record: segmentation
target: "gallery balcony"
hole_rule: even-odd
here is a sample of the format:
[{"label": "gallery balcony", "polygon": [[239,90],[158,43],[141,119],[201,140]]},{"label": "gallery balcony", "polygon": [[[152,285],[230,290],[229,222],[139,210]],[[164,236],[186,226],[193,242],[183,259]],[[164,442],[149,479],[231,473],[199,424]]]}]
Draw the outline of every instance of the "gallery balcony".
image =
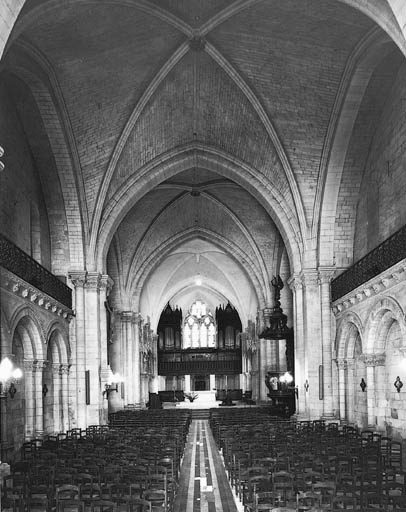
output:
[{"label": "gallery balcony", "polygon": [[223,349],[192,349],[159,351],[158,356],[158,374],[164,376],[212,374],[212,375],[237,374],[242,373],[242,366],[241,349],[235,349],[231,350]]},{"label": "gallery balcony", "polygon": [[0,234],[0,266],[23,280],[30,285],[51,297],[63,305],[70,309],[72,308],[72,290],[57,277],[46,269],[4,236]]}]

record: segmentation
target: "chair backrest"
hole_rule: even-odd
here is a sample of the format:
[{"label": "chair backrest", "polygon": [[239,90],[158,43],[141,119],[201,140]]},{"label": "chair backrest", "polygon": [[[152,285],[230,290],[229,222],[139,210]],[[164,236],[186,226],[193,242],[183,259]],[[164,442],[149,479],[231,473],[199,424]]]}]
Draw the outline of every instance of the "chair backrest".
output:
[{"label": "chair backrest", "polygon": [[297,510],[298,512],[308,510],[314,508],[321,507],[321,497],[319,494],[312,492],[301,493],[296,495]]},{"label": "chair backrest", "polygon": [[79,500],[72,500],[66,499],[68,500],[62,500],[58,502],[57,503],[56,508],[56,512],[84,512],[85,510],[84,502],[83,502]]},{"label": "chair backrest", "polygon": [[63,484],[65,485],[58,486],[56,489],[55,495],[56,501],[65,500],[72,500],[77,499],[78,501],[80,494],[80,490],[78,485],[68,484]]},{"label": "chair backrest", "polygon": [[344,496],[335,496],[332,501],[332,506],[331,510],[333,511],[350,510],[357,510],[357,500],[355,497],[347,495],[342,495]]},{"label": "chair backrest", "polygon": [[143,499],[140,498],[136,499],[132,499],[128,501],[126,505],[127,505],[126,512],[152,512],[152,504],[150,501]]},{"label": "chair backrest", "polygon": [[117,505],[115,502],[108,500],[92,500],[90,504],[90,511],[93,512],[117,512]]}]

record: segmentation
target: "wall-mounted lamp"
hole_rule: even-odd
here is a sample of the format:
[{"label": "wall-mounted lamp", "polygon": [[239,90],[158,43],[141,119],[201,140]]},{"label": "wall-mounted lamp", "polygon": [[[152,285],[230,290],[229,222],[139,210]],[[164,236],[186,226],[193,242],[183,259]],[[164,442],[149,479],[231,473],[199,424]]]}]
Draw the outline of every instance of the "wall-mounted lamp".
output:
[{"label": "wall-mounted lamp", "polygon": [[[4,170],[5,169],[5,165],[3,161],[0,161],[0,172]],[[0,158],[3,157],[4,153],[4,149],[1,145],[0,147]]]},{"label": "wall-mounted lamp", "polygon": [[103,394],[104,398],[108,399],[110,395],[110,393],[114,391],[118,393],[118,383],[121,382],[121,378],[119,374],[118,373],[116,374],[112,374],[111,377],[111,382],[105,384],[105,388],[103,392]]},{"label": "wall-mounted lamp", "polygon": [[304,384],[304,388],[307,393],[309,389],[309,383],[307,379],[306,380]]},{"label": "wall-mounted lamp", "polygon": [[367,386],[366,382],[365,382],[364,378],[362,378],[360,384],[360,385],[362,392],[365,392],[365,390]]},{"label": "wall-mounted lamp", "polygon": [[13,399],[17,391],[15,384],[18,380],[22,378],[22,372],[20,368],[15,368],[11,360],[7,356],[0,362],[0,398],[7,399],[8,396]]},{"label": "wall-mounted lamp", "polygon": [[395,387],[398,393],[399,393],[401,389],[403,386],[403,382],[401,381],[399,376],[397,376],[395,381],[394,384]]},{"label": "wall-mounted lamp", "polygon": [[47,397],[46,396],[48,392],[49,391],[47,386],[45,382],[43,385],[42,391],[43,397]]}]

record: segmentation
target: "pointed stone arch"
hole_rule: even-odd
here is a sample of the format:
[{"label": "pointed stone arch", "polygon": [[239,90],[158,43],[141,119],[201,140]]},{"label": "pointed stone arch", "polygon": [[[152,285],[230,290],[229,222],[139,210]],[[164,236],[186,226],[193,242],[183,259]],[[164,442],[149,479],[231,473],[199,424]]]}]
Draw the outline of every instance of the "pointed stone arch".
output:
[{"label": "pointed stone arch", "polygon": [[370,309],[365,327],[365,347],[364,352],[377,354],[385,352],[387,335],[394,321],[398,322],[404,340],[406,337],[406,331],[405,314],[403,309],[399,303],[392,297],[380,297]]},{"label": "pointed stone arch", "polygon": [[11,338],[13,338],[16,331],[23,338],[24,358],[28,360],[45,360],[44,347],[46,343],[46,331],[44,323],[30,306],[24,305],[15,311],[10,322],[11,328]]},{"label": "pointed stone arch", "polygon": [[159,184],[181,172],[189,169],[196,165],[232,180],[247,190],[266,210],[276,225],[287,248],[291,269],[300,269],[304,250],[299,223],[296,214],[291,205],[280,193],[276,187],[264,176],[259,175],[257,171],[244,162],[222,151],[196,143],[185,145],[176,149],[146,165],[136,175],[132,175],[116,192],[105,205],[101,220],[96,249],[97,255],[96,259],[98,268],[104,268],[106,264],[106,256],[113,235],[122,220],[139,199]]},{"label": "pointed stone arch", "polygon": [[361,345],[363,348],[364,331],[362,322],[359,316],[353,312],[348,312],[341,320],[337,330],[336,345],[336,353],[338,359],[349,358],[353,358],[354,349],[357,338],[357,334],[359,334],[361,341]]}]

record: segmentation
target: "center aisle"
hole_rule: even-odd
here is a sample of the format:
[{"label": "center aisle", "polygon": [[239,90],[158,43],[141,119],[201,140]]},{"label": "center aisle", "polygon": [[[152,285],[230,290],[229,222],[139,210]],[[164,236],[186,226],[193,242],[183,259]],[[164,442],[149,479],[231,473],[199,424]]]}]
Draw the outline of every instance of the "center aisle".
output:
[{"label": "center aisle", "polygon": [[186,447],[180,473],[180,484],[173,512],[239,512],[243,510],[242,506],[237,507],[225,470],[221,457],[218,451],[207,420],[194,420],[191,424]]}]

